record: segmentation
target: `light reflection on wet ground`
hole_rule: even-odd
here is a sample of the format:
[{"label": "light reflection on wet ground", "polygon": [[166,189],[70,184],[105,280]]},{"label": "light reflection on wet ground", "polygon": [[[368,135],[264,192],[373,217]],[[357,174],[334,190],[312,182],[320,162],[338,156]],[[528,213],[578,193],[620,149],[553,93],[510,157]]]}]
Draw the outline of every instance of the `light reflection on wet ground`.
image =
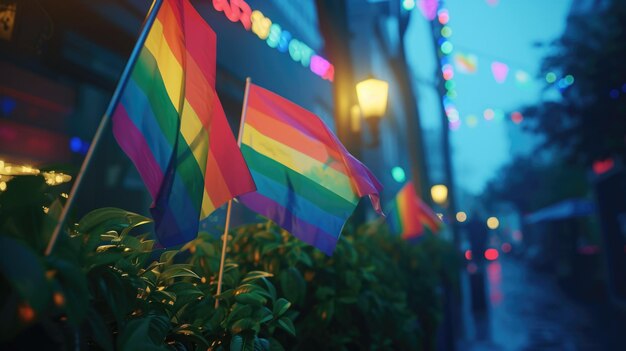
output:
[{"label": "light reflection on wet ground", "polygon": [[[459,345],[458,350],[501,350],[510,351],[545,350],[607,350],[604,328],[603,324],[609,325],[614,322],[601,318],[602,313],[596,313],[598,309],[574,300],[565,294],[550,276],[529,269],[522,262],[507,258],[485,264],[484,270],[488,305],[488,313],[465,319],[467,326],[467,342],[463,342]],[[469,289],[465,288],[465,294],[469,294]],[[469,306],[464,312],[469,314]]]}]

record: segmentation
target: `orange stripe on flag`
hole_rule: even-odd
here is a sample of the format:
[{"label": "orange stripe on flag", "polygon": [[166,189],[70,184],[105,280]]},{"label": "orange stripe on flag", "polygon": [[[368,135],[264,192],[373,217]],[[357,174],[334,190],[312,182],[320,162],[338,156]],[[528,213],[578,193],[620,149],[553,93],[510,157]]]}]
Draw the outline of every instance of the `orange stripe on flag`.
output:
[{"label": "orange stripe on flag", "polygon": [[248,107],[246,119],[246,122],[259,132],[266,136],[279,142],[291,148],[301,152],[321,162],[334,169],[347,175],[347,170],[342,160],[342,156],[334,149],[330,148],[316,140],[300,132],[291,126],[269,116],[253,107]]}]

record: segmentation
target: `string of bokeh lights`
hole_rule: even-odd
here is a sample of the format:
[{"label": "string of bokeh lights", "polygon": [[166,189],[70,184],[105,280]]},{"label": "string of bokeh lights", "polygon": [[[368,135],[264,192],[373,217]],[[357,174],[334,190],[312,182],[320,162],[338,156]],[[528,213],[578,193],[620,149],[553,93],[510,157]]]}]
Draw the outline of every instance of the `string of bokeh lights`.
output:
[{"label": "string of bokeh lights", "polygon": [[[464,54],[456,50],[451,40],[453,31],[450,25],[450,14],[447,8],[438,0],[419,0],[416,4],[416,0],[403,0],[402,5],[404,10],[410,11],[418,7],[425,18],[431,21],[436,19],[442,25],[437,43],[441,65],[442,77],[445,81],[444,86],[446,91],[442,101],[450,130],[457,131],[462,125],[460,114],[454,102],[458,96],[454,79],[455,71],[465,74],[475,74],[478,69],[478,56],[474,54]],[[468,114],[464,119],[466,125],[470,128],[476,127],[481,119],[480,114],[485,122],[504,121],[507,115],[502,109],[494,108],[487,108],[479,114]],[[556,88],[562,93],[572,85],[575,80],[573,76],[569,74],[559,77],[553,72],[548,72],[545,76],[546,83]],[[491,70],[495,81],[500,84],[505,83],[511,70],[508,64],[494,59],[491,63]],[[531,81],[531,77],[525,70],[517,69],[514,75],[516,82],[520,87],[524,87]],[[508,113],[510,120],[515,124],[521,124],[525,118],[518,110]],[[620,89],[613,89],[610,93],[611,98],[616,99],[622,95],[626,95],[626,84]],[[487,0],[487,5],[494,6],[498,4],[498,0]]]}]

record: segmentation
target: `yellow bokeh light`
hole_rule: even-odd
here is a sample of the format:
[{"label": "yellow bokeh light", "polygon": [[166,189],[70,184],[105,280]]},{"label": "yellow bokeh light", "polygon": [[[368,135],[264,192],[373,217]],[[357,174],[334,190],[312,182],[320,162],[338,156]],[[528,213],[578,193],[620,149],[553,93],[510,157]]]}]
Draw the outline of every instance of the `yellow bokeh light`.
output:
[{"label": "yellow bokeh light", "polygon": [[431,196],[434,202],[440,205],[443,205],[447,201],[448,191],[447,187],[442,184],[438,184],[431,187]]},{"label": "yellow bokeh light", "polygon": [[489,217],[487,220],[487,225],[489,228],[490,229],[494,230],[498,228],[499,226],[499,220],[495,217]]},{"label": "yellow bokeh light", "polygon": [[459,212],[457,212],[456,217],[457,221],[463,223],[461,222],[465,222],[467,219],[467,214],[465,212],[461,211]]},{"label": "yellow bokeh light", "polygon": [[7,187],[7,186],[6,182],[2,181],[0,183],[0,191],[5,191]]}]

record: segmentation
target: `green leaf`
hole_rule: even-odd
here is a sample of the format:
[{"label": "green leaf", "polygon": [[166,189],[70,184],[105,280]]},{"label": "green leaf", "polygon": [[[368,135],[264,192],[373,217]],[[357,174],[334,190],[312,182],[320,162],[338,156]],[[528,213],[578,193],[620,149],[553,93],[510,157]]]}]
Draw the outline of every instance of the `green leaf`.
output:
[{"label": "green leaf", "polygon": [[289,267],[289,269],[281,272],[279,276],[281,288],[283,293],[287,299],[297,305],[299,305],[304,300],[304,296],[306,287],[306,283],[300,272],[294,267]]},{"label": "green leaf", "polygon": [[277,296],[276,291],[274,284],[267,279],[266,278],[262,278],[262,279],[265,284],[266,285],[269,296],[272,300],[273,301],[275,301]]},{"label": "green leaf", "polygon": [[265,256],[269,253],[283,246],[285,244],[281,243],[268,243],[262,246],[261,255],[263,256]]},{"label": "green leaf", "polygon": [[248,273],[247,273],[242,282],[243,283],[249,282],[262,278],[272,277],[274,275],[272,274],[267,272],[261,271],[252,271]]},{"label": "green leaf", "polygon": [[251,333],[245,333],[241,335],[235,335],[231,340],[230,351],[255,351],[254,347],[255,345],[255,340],[254,336],[248,334]]},{"label": "green leaf", "polygon": [[244,331],[248,330],[252,330],[256,333],[260,332],[260,327],[259,323],[250,318],[244,318],[238,320],[233,323],[230,329],[233,334],[238,334]]},{"label": "green leaf", "polygon": [[337,298],[337,301],[344,304],[354,304],[358,302],[358,298],[354,296],[346,296],[348,297],[343,297]]},{"label": "green leaf", "polygon": [[273,338],[271,338],[269,339],[270,343],[269,351],[285,351],[285,350],[279,341]]},{"label": "green leaf", "polygon": [[300,262],[301,262],[308,267],[312,267],[313,266],[313,262],[311,258],[306,252],[302,251],[301,251],[298,257]]},{"label": "green leaf", "polygon": [[255,239],[267,240],[268,241],[274,241],[278,239],[277,235],[271,232],[267,231],[257,231],[259,232],[255,232],[253,236],[254,236]]},{"label": "green leaf", "polygon": [[276,302],[273,307],[273,312],[274,316],[279,317],[283,315],[289,308],[291,306],[290,302],[283,298],[279,298]]},{"label": "green leaf", "polygon": [[61,284],[65,302],[64,308],[67,314],[69,321],[76,326],[80,324],[88,312],[89,302],[89,292],[87,279],[85,273],[77,266],[69,262],[51,256],[48,260],[48,265],[56,271],[55,277]]},{"label": "green leaf", "polygon": [[268,339],[255,337],[254,340],[254,351],[268,351],[270,347],[270,343]]},{"label": "green leaf", "polygon": [[271,320],[274,318],[271,310],[264,306],[262,306],[256,310],[253,315],[253,317],[257,322],[262,324]]},{"label": "green leaf", "polygon": [[196,299],[205,295],[197,286],[192,283],[186,282],[177,282],[165,288],[166,290],[175,294],[178,299],[184,298],[185,299]]},{"label": "green leaf", "polygon": [[244,340],[243,342],[243,337],[239,335],[236,335],[232,337],[230,345],[230,351],[241,351],[243,350]]},{"label": "green leaf", "polygon": [[161,351],[168,350],[163,344],[163,339],[158,338],[150,334],[150,327],[154,317],[150,316],[145,317],[129,321],[124,328],[120,332],[117,342],[118,349],[123,350],[138,350]]},{"label": "green leaf", "polygon": [[285,317],[281,317],[278,321],[279,326],[284,330],[291,334],[291,335],[296,336],[296,332],[295,327],[291,319]]},{"label": "green leaf", "polygon": [[210,330],[217,330],[218,328],[221,324],[226,318],[227,314],[227,310],[224,306],[220,305],[215,311],[215,313],[214,313],[206,324],[206,327]]},{"label": "green leaf", "polygon": [[63,207],[60,200],[56,198],[49,207],[48,211],[43,219],[42,228],[42,237],[49,240],[57,224],[61,214]]},{"label": "green leaf", "polygon": [[178,328],[174,330],[174,333],[180,335],[185,337],[183,338],[189,339],[193,342],[198,349],[210,349],[210,343],[203,337],[201,333],[192,326],[187,324]]},{"label": "green leaf", "polygon": [[249,293],[235,294],[235,301],[236,301],[243,304],[258,305],[262,305],[266,303],[267,299],[261,295],[257,293],[251,292],[253,293]]},{"label": "green leaf", "polygon": [[0,272],[5,278],[21,299],[24,299],[36,312],[40,312],[47,305],[50,300],[50,287],[46,279],[43,266],[39,258],[27,247],[21,243],[11,238],[4,236],[0,236]]},{"label": "green leaf", "polygon": [[153,301],[157,301],[157,302],[166,304],[170,304],[170,301],[174,303],[176,302],[176,298],[177,298],[176,294],[173,293],[166,290],[156,290],[151,293],[150,296]]},{"label": "green leaf", "polygon": [[131,212],[116,208],[107,207],[95,210],[84,216],[80,221],[78,225],[78,230],[82,233],[86,233],[99,235],[111,230],[120,231],[125,229],[129,230],[138,226],[151,222],[151,219]]},{"label": "green leaf", "polygon": [[162,253],[158,262],[165,263],[172,261],[174,256],[180,251],[176,250],[170,250]]},{"label": "green leaf", "polygon": [[106,351],[113,351],[113,345],[111,335],[108,327],[92,305],[89,309],[87,321],[88,321],[91,330],[91,334],[94,340],[100,347]]},{"label": "green leaf", "polygon": [[199,279],[201,278],[198,275],[190,269],[189,270],[190,265],[182,264],[174,264],[169,266],[161,273],[159,277],[159,281],[167,281],[167,280],[179,277],[189,277]]},{"label": "green leaf", "polygon": [[326,300],[335,295],[335,289],[330,287],[325,286],[321,286],[316,290],[315,295],[316,299],[322,301]]},{"label": "green leaf", "polygon": [[251,316],[253,312],[253,308],[249,305],[247,305],[235,304],[231,312],[228,316],[228,322],[230,322],[241,319]]},{"label": "green leaf", "polygon": [[105,251],[98,252],[88,256],[85,263],[88,272],[98,266],[107,266],[112,265],[124,258],[124,256],[120,248],[116,246],[111,246]]},{"label": "green leaf", "polygon": [[127,287],[117,273],[111,270],[103,268],[89,272],[90,281],[95,281],[99,296],[104,298],[115,318],[118,325],[123,325],[126,314],[130,312],[131,306],[130,307],[131,298],[128,294],[126,288]]}]

